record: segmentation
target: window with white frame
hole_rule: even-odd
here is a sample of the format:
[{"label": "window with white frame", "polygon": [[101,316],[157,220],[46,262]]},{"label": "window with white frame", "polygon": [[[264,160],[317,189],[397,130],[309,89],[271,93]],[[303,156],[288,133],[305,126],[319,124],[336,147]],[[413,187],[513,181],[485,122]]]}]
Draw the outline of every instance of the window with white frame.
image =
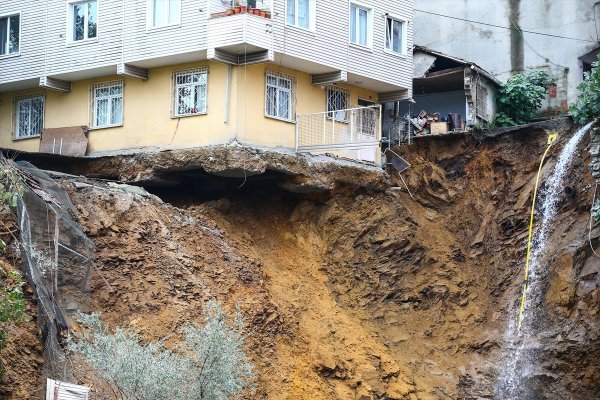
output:
[{"label": "window with white frame", "polygon": [[287,12],[286,21],[287,25],[295,26],[306,29],[314,29],[316,13],[316,0],[287,0],[287,7],[286,5]]},{"label": "window with white frame", "polygon": [[327,110],[328,114],[328,118],[333,119],[337,121],[348,121],[347,109],[349,108],[349,91],[343,88],[336,86],[331,85],[326,88]]},{"label": "window with white frame", "polygon": [[182,116],[204,114],[207,112],[207,68],[200,68],[198,69],[179,71],[175,72],[173,76],[174,88],[174,103],[172,116]]},{"label": "window with white frame", "polygon": [[181,0],[149,0],[148,8],[149,6],[148,24],[150,28],[155,28],[180,24],[181,4]]},{"label": "window with white frame", "polygon": [[44,120],[44,94],[34,94],[15,98],[15,138],[25,138],[40,135],[43,128]]},{"label": "window with white frame", "polygon": [[68,24],[69,32],[68,36],[70,42],[75,42],[97,38],[98,6],[98,2],[95,0],[93,1],[86,1],[69,3],[69,9]]},{"label": "window with white frame", "polygon": [[292,121],[294,117],[295,91],[295,78],[289,75],[271,71],[268,71],[266,77],[265,108],[265,116],[284,120],[288,121]]},{"label": "window with white frame", "polygon": [[4,16],[0,16],[0,56],[19,53],[20,37],[20,17],[19,13],[14,15]]},{"label": "window with white frame", "polygon": [[94,128],[100,128],[123,125],[123,96],[124,88],[123,81],[114,81],[95,84],[91,86],[91,94],[92,98],[91,105],[91,126]]},{"label": "window with white frame", "polygon": [[371,46],[372,26],[372,9],[366,7],[355,3],[351,3],[350,8],[350,42],[362,46]]},{"label": "window with white frame", "polygon": [[405,43],[404,45],[405,36],[406,22],[402,20],[393,17],[387,16],[386,19],[386,35],[385,48],[386,50],[394,53],[403,54],[405,53]]}]

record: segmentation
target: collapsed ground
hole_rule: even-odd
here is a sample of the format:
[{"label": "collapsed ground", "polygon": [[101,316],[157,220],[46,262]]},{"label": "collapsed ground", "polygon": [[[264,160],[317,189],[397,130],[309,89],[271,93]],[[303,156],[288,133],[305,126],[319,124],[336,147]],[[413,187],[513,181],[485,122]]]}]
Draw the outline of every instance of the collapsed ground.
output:
[{"label": "collapsed ground", "polygon": [[[317,188],[318,194],[295,178],[277,186],[274,179],[239,181],[210,196],[203,196],[206,181],[186,180],[187,187],[149,188],[165,201],[130,187],[90,179],[66,177],[59,178],[77,208],[78,216],[97,249],[95,262],[112,289],[108,289],[98,274],[94,278],[90,306],[114,327],[128,325],[149,340],[168,338],[168,344],[176,344],[180,326],[202,320],[201,306],[207,299],[221,299],[229,308],[238,303],[246,318],[247,345],[258,372],[256,399],[424,399],[501,398],[493,392],[503,356],[503,340],[512,305],[518,301],[533,182],[547,133],[540,129],[527,129],[479,142],[469,136],[432,139],[401,148],[402,154],[413,166],[404,174],[413,199],[393,173],[387,189],[378,177],[376,185],[348,185],[351,179],[332,181]],[[600,393],[598,297],[597,284],[600,264],[587,243],[589,213],[594,185],[589,170],[589,138],[580,146],[567,181],[575,195],[564,195],[547,256],[548,280],[544,290],[546,335],[541,338],[540,371],[530,383],[542,399],[596,399]],[[3,395],[7,399],[39,398],[39,381],[33,373],[41,355],[32,319],[13,340],[6,357],[9,369]],[[562,125],[560,140],[544,169],[546,177],[559,150],[574,128]],[[597,245],[600,229],[592,230],[593,245]]]}]

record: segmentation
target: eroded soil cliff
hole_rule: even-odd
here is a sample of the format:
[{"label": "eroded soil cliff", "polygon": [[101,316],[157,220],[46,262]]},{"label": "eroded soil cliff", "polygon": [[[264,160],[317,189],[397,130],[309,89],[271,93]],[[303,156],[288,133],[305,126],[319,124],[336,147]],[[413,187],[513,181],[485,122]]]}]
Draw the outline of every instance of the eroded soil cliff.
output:
[{"label": "eroded soil cliff", "polygon": [[[246,397],[256,399],[413,399],[501,398],[494,389],[502,362],[509,350],[505,348],[506,328],[520,295],[528,214],[539,157],[545,148],[546,134],[541,130],[526,130],[478,142],[471,137],[449,137],[419,142],[400,150],[412,166],[404,175],[414,198],[399,188],[368,190],[338,188],[325,197],[290,193],[266,182],[250,182],[214,201],[198,198],[198,188],[177,187],[157,192],[163,200],[125,186],[79,178],[60,178],[77,209],[79,219],[97,248],[95,263],[101,272],[93,278],[92,305],[110,325],[129,325],[149,341],[167,337],[172,345],[179,340],[178,329],[189,322],[202,322],[201,305],[208,299],[219,298],[229,307],[239,304],[247,323],[247,346],[258,371],[257,392]],[[580,143],[568,180],[574,195],[564,194],[545,260],[548,277],[543,295],[545,300],[542,335],[538,339],[538,371],[527,383],[539,399],[595,399],[600,396],[598,275],[600,258],[594,256],[588,241],[588,219],[595,184],[587,170],[589,138]],[[23,399],[36,381],[8,382],[6,399]],[[560,140],[544,169],[546,176],[571,128],[564,125]],[[12,378],[26,372],[22,363],[8,361]],[[600,228],[592,230],[592,245],[597,246]],[[11,360],[23,356],[18,351],[10,351]],[[34,338],[12,339],[34,342]]]}]

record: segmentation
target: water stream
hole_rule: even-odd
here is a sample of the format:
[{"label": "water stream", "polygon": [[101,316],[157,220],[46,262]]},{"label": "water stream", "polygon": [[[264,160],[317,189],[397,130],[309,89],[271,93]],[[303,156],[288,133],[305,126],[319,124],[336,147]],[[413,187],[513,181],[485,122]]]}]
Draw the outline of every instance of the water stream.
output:
[{"label": "water stream", "polygon": [[543,282],[547,272],[544,264],[540,262],[548,243],[548,238],[552,230],[552,223],[557,211],[557,207],[563,191],[563,183],[578,145],[582,138],[591,129],[592,122],[577,131],[564,146],[552,171],[539,191],[538,200],[542,202],[537,208],[531,252],[528,289],[527,289],[524,319],[521,334],[517,330],[517,308],[510,306],[509,323],[505,332],[504,359],[500,368],[498,381],[495,390],[497,399],[513,400],[541,398],[529,389],[528,380],[536,373],[536,359],[538,344],[536,338],[536,326],[540,325],[538,319],[542,300],[540,296]]}]

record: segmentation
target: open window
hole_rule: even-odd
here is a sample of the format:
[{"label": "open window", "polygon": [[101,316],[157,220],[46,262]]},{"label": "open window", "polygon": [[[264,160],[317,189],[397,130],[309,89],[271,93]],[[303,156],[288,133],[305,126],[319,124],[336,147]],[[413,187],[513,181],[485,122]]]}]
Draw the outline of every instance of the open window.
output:
[{"label": "open window", "polygon": [[180,24],[181,10],[181,0],[149,0],[148,6],[149,10],[148,15],[148,28],[158,28]]},{"label": "open window", "polygon": [[406,53],[406,27],[407,23],[403,20],[398,18],[387,15],[386,18],[386,31],[385,50],[388,52],[401,55]]},{"label": "open window", "polygon": [[20,14],[13,14],[15,15],[0,16],[0,56],[14,54],[18,54],[20,50]]},{"label": "open window", "polygon": [[82,1],[69,3],[68,25],[68,37],[70,42],[78,42],[90,39],[95,39],[97,36],[98,10],[98,2],[95,0],[91,1]]},{"label": "open window", "polygon": [[43,94],[32,94],[15,98],[14,104],[15,106],[15,138],[18,139],[39,136],[43,128],[44,122],[44,106],[45,100]]}]

